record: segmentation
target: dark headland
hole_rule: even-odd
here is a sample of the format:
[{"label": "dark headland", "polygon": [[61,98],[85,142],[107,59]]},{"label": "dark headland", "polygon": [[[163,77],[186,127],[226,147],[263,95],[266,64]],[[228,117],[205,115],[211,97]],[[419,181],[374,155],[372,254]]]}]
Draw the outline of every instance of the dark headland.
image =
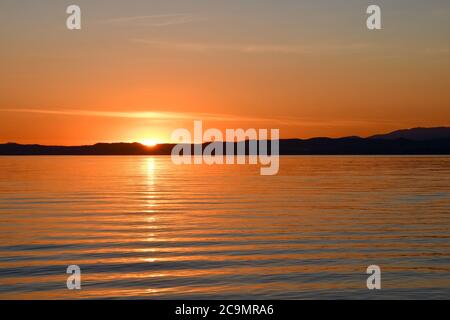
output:
[{"label": "dark headland", "polygon": [[[280,139],[280,155],[287,155],[450,155],[450,127],[439,127],[437,128],[415,128],[395,131],[387,134],[375,135],[367,138],[355,137],[331,138],[291,139]],[[99,143],[94,145],[76,146],[60,146],[26,145],[14,143],[0,144],[0,155],[170,155],[174,144],[161,144],[153,147],[149,147],[138,143]]]}]

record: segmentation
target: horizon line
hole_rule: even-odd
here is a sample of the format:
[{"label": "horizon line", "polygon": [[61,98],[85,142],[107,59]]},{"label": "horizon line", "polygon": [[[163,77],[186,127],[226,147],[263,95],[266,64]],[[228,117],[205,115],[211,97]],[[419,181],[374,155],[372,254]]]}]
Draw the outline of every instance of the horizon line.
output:
[{"label": "horizon line", "polygon": [[[153,145],[149,146],[142,142],[136,141],[118,141],[106,142],[100,141],[87,144],[67,145],[48,144],[32,143],[26,143],[13,141],[1,142],[0,141],[0,145],[4,145],[13,144],[27,146],[33,145],[37,146],[52,147],[73,147],[94,146],[100,144],[138,144],[149,148],[157,146],[167,145],[186,144],[194,145],[210,143],[214,142],[223,143],[235,143],[253,141],[270,141],[277,140],[281,141],[294,140],[298,140],[305,141],[317,139],[327,139],[334,140],[354,138],[355,139],[370,139],[381,135],[381,136],[403,131],[408,131],[420,129],[450,129],[450,125],[446,126],[426,127],[421,126],[403,129],[399,129],[391,131],[386,133],[376,134],[371,135],[366,137],[362,137],[357,135],[350,135],[337,137],[319,136],[312,137],[308,138],[301,138],[297,137],[291,138],[267,139],[250,139],[235,141],[213,141],[205,141],[201,143],[196,143],[192,142],[190,143],[168,142],[158,142]],[[404,138],[396,138],[399,139],[406,139]]]}]

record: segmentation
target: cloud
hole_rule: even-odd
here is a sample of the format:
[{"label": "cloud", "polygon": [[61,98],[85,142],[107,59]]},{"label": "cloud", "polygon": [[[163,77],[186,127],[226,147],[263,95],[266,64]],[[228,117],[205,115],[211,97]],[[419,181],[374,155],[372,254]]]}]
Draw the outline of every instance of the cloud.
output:
[{"label": "cloud", "polygon": [[283,126],[348,126],[352,125],[363,126],[376,123],[398,123],[398,120],[386,120],[380,119],[376,120],[360,119],[332,119],[288,116],[268,117],[260,117],[244,115],[238,115],[214,113],[195,113],[148,111],[108,111],[63,109],[59,110],[51,109],[2,109],[0,112],[5,112],[28,113],[53,115],[74,116],[103,117],[121,118],[158,120],[167,121],[188,121],[200,120],[204,121],[237,122],[252,122],[269,123],[274,126],[276,125]]},{"label": "cloud", "polygon": [[369,47],[369,44],[361,43],[348,44],[326,45],[290,45],[268,44],[231,44],[209,43],[181,42],[171,42],[155,40],[134,39],[131,41],[163,49],[198,52],[226,51],[244,53],[259,53],[308,54],[331,53],[340,53],[358,51]]},{"label": "cloud", "polygon": [[37,109],[17,108],[15,109],[2,109],[0,112],[30,113],[41,114],[71,116],[109,117],[116,118],[148,119],[155,120],[205,120],[228,121],[240,121],[244,120],[251,121],[267,121],[272,119],[270,118],[260,118],[214,113],[195,113],[148,111],[112,111],[90,110],[85,110],[63,109],[59,110],[53,109]]},{"label": "cloud", "polygon": [[105,23],[120,25],[126,25],[150,27],[163,27],[167,26],[184,24],[199,20],[191,14],[185,13],[177,13],[175,14],[165,14],[151,15],[135,16],[115,18],[103,21]]},{"label": "cloud", "polygon": [[7,112],[32,113],[41,114],[57,115],[76,116],[110,117],[121,118],[135,118],[159,120],[179,120],[200,118],[213,119],[227,119],[227,116],[214,114],[202,113],[195,114],[193,113],[164,112],[142,111],[107,111],[85,110],[64,109],[60,110],[50,109],[19,109],[4,109],[0,111]]}]

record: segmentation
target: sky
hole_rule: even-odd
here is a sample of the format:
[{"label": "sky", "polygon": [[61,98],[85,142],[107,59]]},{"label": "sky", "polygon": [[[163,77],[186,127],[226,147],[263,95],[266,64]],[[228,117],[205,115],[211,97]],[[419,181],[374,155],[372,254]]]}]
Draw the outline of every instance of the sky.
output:
[{"label": "sky", "polygon": [[[0,143],[7,142],[74,145],[102,142],[170,142],[171,132],[178,127],[193,130],[193,120],[202,120],[204,128],[232,129],[237,128],[278,128],[282,138],[337,137],[354,135],[367,136],[403,128],[441,126],[450,125],[450,2],[446,0],[302,0],[129,0],[125,1],[111,0],[1,0],[0,5]],[[366,8],[371,4],[380,5],[382,12],[382,30],[371,31],[366,28]],[[72,4],[80,5],[82,15],[82,30],[66,29],[66,7]]]}]

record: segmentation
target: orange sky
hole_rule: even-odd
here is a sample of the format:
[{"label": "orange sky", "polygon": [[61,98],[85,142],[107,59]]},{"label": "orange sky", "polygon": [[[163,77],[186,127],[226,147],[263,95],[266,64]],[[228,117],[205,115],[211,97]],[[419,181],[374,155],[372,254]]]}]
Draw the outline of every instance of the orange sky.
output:
[{"label": "orange sky", "polygon": [[100,142],[156,140],[162,142],[169,141],[172,130],[181,127],[192,128],[194,120],[204,120],[204,127],[231,128],[280,128],[281,138],[323,136],[368,135],[407,127],[450,125],[450,4],[446,1],[398,1],[394,4],[383,0],[383,31],[368,31],[365,27],[365,9],[368,3],[353,0],[338,4],[334,1],[226,1],[126,1],[76,1],[82,8],[82,31],[70,31],[65,28],[65,9],[68,3],[44,0],[37,3],[5,0],[0,4],[1,32],[0,70],[0,143],[9,142],[76,145]]}]

